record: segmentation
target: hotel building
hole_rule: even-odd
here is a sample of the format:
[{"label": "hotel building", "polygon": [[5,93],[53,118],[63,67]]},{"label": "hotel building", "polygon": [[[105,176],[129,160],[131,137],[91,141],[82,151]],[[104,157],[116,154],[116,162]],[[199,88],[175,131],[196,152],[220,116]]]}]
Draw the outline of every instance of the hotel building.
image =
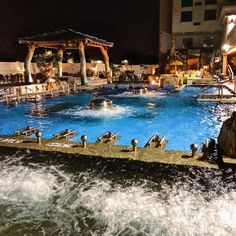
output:
[{"label": "hotel building", "polygon": [[222,56],[223,54],[222,72],[226,74],[227,72],[228,66],[229,64],[236,75],[236,0],[226,0],[224,1],[220,1],[219,6],[221,10],[219,16],[219,21],[222,28],[221,46]]},{"label": "hotel building", "polygon": [[176,49],[181,55],[187,64],[189,68],[197,69],[205,65],[212,65],[216,57],[219,53],[220,44],[221,38],[221,27],[219,19],[220,13],[219,4],[218,0],[173,0],[172,28],[172,32],[175,36]]}]

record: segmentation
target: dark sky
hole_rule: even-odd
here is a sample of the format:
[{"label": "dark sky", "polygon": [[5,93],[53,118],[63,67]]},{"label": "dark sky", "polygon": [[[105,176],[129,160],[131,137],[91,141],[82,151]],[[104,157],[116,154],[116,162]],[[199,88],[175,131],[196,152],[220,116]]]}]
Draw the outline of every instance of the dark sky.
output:
[{"label": "dark sky", "polygon": [[[159,33],[159,0],[76,0],[1,0],[0,13],[1,18],[0,25],[0,61],[9,60],[24,60],[26,53],[26,46],[18,44],[18,37],[29,36],[40,33],[52,31],[69,27],[84,33],[93,35],[115,43],[114,47],[109,52],[111,61],[118,62],[122,59],[128,59],[135,63],[151,63],[156,62],[159,41],[158,37]],[[92,58],[94,50],[87,50],[87,59]]]}]

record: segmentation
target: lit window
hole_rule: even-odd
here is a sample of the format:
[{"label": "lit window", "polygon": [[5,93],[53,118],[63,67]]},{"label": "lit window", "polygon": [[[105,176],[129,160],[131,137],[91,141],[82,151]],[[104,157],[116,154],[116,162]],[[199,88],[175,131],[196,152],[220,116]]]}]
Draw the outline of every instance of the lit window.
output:
[{"label": "lit window", "polygon": [[181,12],[181,22],[191,22],[192,20],[192,11],[185,11]]},{"label": "lit window", "polygon": [[186,7],[191,6],[193,5],[193,1],[191,0],[182,0],[181,5],[182,7]]},{"label": "lit window", "polygon": [[210,9],[212,10],[205,10],[204,19],[204,20],[208,21],[206,20],[216,20],[216,10],[214,9]]}]

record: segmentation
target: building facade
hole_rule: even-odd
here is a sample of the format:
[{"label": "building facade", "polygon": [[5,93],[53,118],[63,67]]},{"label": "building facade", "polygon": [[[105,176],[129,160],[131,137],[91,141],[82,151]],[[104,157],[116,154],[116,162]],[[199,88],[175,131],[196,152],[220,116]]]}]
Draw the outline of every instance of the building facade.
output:
[{"label": "building facade", "polygon": [[[236,0],[173,0],[172,17],[172,32],[175,36],[175,45],[177,50],[185,61],[189,68],[197,69],[204,65],[212,67],[212,69],[221,68],[223,73],[227,73],[227,58],[224,58],[226,52],[230,55],[236,51]],[[224,63],[220,62],[219,58],[222,57],[223,52]]]},{"label": "building facade", "polygon": [[236,1],[234,0],[222,0],[220,3],[220,9],[221,9],[219,18],[220,24],[222,28],[221,47],[222,55],[223,59],[222,68],[222,72],[225,74],[230,73],[230,70],[234,72],[235,75],[236,73]]},{"label": "building facade", "polygon": [[219,19],[219,0],[173,0],[173,9],[172,32],[175,36],[176,40],[175,39],[176,48],[181,54],[190,68],[198,69],[202,66],[212,64],[214,59],[217,54],[220,47],[221,27]]}]

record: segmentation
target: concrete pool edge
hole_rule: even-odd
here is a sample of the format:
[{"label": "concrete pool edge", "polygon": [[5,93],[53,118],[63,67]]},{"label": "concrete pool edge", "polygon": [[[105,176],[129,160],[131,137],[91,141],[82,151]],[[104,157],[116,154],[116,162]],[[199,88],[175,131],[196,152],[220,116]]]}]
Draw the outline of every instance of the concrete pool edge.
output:
[{"label": "concrete pool edge", "polygon": [[170,150],[165,150],[158,148],[143,148],[139,147],[137,152],[132,152],[132,146],[124,146],[108,144],[92,143],[87,143],[87,148],[83,148],[81,142],[73,142],[61,140],[49,139],[42,139],[41,146],[37,143],[36,139],[23,137],[13,136],[6,136],[0,135],[0,153],[5,153],[5,151],[9,151],[13,152],[20,151],[26,152],[29,151],[49,154],[52,153],[52,154],[78,156],[85,158],[121,159],[130,160],[148,163],[157,163],[162,164],[183,166],[196,167],[215,169],[219,169],[218,164],[211,164],[205,160],[202,160],[202,154],[197,152],[195,157],[191,157],[191,153],[189,152]]}]

